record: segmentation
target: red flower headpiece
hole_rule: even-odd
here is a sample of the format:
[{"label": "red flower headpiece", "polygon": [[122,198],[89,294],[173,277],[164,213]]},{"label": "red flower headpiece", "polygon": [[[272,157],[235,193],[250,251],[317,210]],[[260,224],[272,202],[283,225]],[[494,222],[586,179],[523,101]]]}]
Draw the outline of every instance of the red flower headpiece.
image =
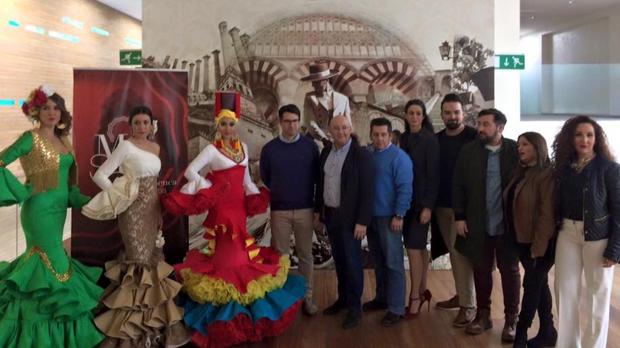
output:
[{"label": "red flower headpiece", "polygon": [[32,91],[31,92],[24,102],[21,107],[23,112],[31,121],[35,120],[35,119],[39,112],[41,107],[47,103],[48,98],[54,94],[55,92],[50,86],[46,85],[42,85]]}]

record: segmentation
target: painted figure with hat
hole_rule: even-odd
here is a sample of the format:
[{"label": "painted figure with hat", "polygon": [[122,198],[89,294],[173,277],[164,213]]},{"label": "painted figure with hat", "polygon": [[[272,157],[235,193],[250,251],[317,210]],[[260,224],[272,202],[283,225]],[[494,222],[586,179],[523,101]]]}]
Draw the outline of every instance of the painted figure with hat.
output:
[{"label": "painted figure with hat", "polygon": [[323,62],[318,62],[309,65],[309,74],[301,78],[302,81],[309,81],[312,83],[313,91],[306,93],[304,100],[303,125],[309,134],[316,139],[327,139],[329,121],[335,116],[346,116],[351,123],[351,112],[348,97],[334,90],[330,82],[330,78],[339,75],[338,70],[329,68],[328,64]]},{"label": "painted figure with hat", "polygon": [[[280,334],[293,322],[306,292],[306,284],[303,277],[288,274],[290,263],[288,255],[282,255],[271,248],[259,247],[247,230],[246,217],[266,212],[269,202],[269,193],[265,188],[260,189],[252,182],[248,166],[248,146],[240,141],[236,131],[240,116],[240,95],[236,92],[217,92],[215,106],[217,134],[214,142],[206,146],[189,165],[185,172],[188,182],[179,190],[163,196],[162,203],[169,212],[178,215],[195,215],[208,212],[204,225],[207,248],[190,250],[181,264],[175,265],[175,270],[189,297],[184,303],[186,325],[195,330],[192,340],[199,347],[229,346]],[[199,174],[204,168],[208,173],[205,178]]]}]

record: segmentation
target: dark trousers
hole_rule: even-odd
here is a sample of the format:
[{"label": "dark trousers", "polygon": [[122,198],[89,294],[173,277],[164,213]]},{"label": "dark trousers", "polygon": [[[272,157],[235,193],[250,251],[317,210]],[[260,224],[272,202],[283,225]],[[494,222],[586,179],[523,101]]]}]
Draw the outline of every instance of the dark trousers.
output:
[{"label": "dark trousers", "polygon": [[488,236],[487,234],[483,249],[480,250],[481,256],[479,260],[474,266],[474,279],[476,294],[477,305],[479,309],[485,309],[490,310],[491,304],[491,294],[493,286],[492,272],[495,260],[500,271],[504,302],[504,311],[506,318],[516,318],[518,314],[519,301],[520,297],[520,284],[519,262],[517,254],[512,248],[508,247],[503,235],[499,236]]},{"label": "dark trousers", "polygon": [[361,298],[363,290],[363,269],[361,251],[361,241],[354,238],[354,226],[343,226],[338,219],[338,209],[325,207],[325,223],[331,246],[332,254],[335,264],[338,283],[338,301],[344,302],[349,310],[361,313]]},{"label": "dark trousers", "polygon": [[553,265],[552,247],[551,243],[544,257],[533,259],[530,252],[531,244],[518,244],[518,248],[519,258],[524,269],[523,289],[524,291],[517,328],[518,333],[527,335],[527,330],[531,325],[537,310],[540,321],[540,328],[543,329],[553,324],[552,307],[552,297],[548,283],[548,273]]}]

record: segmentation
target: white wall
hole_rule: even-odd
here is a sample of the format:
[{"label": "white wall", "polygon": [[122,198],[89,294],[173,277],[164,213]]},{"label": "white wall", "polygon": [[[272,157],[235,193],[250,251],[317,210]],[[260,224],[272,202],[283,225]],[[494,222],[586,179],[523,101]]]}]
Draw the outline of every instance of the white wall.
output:
[{"label": "white wall", "polygon": [[[495,54],[510,53],[519,53],[520,11],[520,0],[495,0],[495,23],[494,27],[495,33],[494,42],[495,50]],[[515,126],[520,118],[520,70],[495,70],[495,107],[503,112],[508,117],[508,123],[505,132],[506,137],[514,137],[513,132]]]},{"label": "white wall", "polygon": [[[567,23],[543,35],[537,34],[523,37],[521,41],[522,50],[528,55],[528,61],[532,62],[540,57],[542,65],[536,62],[536,67],[532,67],[522,75],[522,91],[530,98],[522,99],[521,104],[525,109],[523,114],[584,114],[610,116],[620,116],[620,42],[617,38],[617,34],[620,30],[620,5],[603,13],[589,15]],[[537,86],[541,89],[538,98],[531,98]]]},{"label": "white wall", "polygon": [[[505,112],[508,118],[508,123],[504,135],[515,140],[522,133],[526,131],[535,131],[541,133],[546,139],[549,146],[565,121],[543,121],[521,120],[520,103],[520,74],[525,74],[526,80],[537,68],[529,67],[529,72],[508,71],[496,70],[495,83],[496,107]],[[528,52],[538,45],[540,39],[527,37],[520,39],[519,34],[520,25],[519,0],[495,0],[495,41],[496,53],[507,52],[505,53]],[[620,133],[620,120],[601,118],[597,119],[604,129],[609,139],[612,150],[616,155],[620,155],[620,137],[616,135]],[[620,70],[617,65],[620,61],[620,57],[614,55],[615,70],[616,74],[612,77],[610,83],[615,83],[617,87],[611,91],[616,94],[611,96],[612,101],[620,98],[617,93],[620,93]],[[613,16],[609,26],[620,29],[620,19]],[[617,42],[610,46],[610,52],[620,52],[620,46]],[[530,57],[526,55],[526,65],[530,63]],[[538,55],[535,54],[533,61],[537,60]],[[587,86],[580,86],[584,89],[590,88]],[[528,98],[529,92],[523,94]],[[541,94],[546,93],[542,89]]]},{"label": "white wall", "polygon": [[537,34],[522,37],[520,41],[520,49],[526,56],[526,68],[521,74],[521,107],[523,115],[550,114],[582,114],[605,115],[620,115],[620,110],[612,104],[620,105],[613,96],[614,88],[612,84],[613,75],[612,70],[618,66],[609,63],[610,53],[609,44],[609,19],[598,20],[563,31],[543,35]]},{"label": "white wall", "polygon": [[521,115],[541,114],[541,73],[542,75],[541,66],[542,62],[541,58],[542,40],[542,35],[532,35],[520,39],[520,51],[525,55],[526,59],[525,70],[521,71],[520,81],[521,101],[520,99]]},{"label": "white wall", "polygon": [[609,64],[610,58],[609,46],[610,38],[608,18],[601,18],[566,30],[548,34],[551,38],[549,39],[551,57],[543,57],[543,70],[547,69],[551,70],[547,78],[543,79],[542,86],[553,86],[552,100],[549,104],[550,109],[543,109],[542,113],[587,113],[599,115],[610,115]]}]

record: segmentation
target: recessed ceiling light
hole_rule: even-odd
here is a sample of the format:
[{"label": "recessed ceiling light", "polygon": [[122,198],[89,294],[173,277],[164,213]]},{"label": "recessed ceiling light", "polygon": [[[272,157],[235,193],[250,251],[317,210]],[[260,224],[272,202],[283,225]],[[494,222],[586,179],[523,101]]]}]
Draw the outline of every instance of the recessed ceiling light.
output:
[{"label": "recessed ceiling light", "polygon": [[535,16],[533,15],[529,17],[531,18],[529,19],[534,20],[535,18]]},{"label": "recessed ceiling light", "polygon": [[568,3],[569,5],[573,4],[574,1],[573,0],[569,0]]}]

